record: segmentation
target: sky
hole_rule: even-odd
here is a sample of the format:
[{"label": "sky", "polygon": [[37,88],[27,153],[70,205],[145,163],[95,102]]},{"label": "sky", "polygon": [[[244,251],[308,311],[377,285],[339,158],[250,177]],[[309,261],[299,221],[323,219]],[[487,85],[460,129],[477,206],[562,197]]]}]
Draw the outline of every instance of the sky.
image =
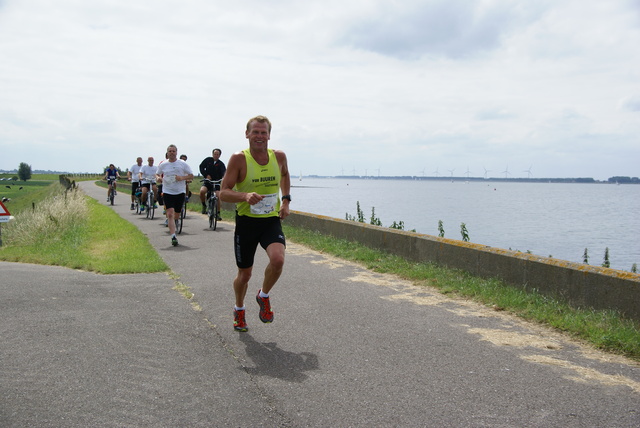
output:
[{"label": "sky", "polygon": [[163,158],[168,144],[175,144],[194,169],[215,148],[221,148],[223,161],[249,145],[244,135],[247,119],[257,115],[268,116],[273,125],[269,148],[284,150],[293,175],[532,177],[591,177],[601,181],[613,176],[640,176],[640,0],[351,0],[274,0],[270,1],[168,0],[0,0],[0,170],[16,169],[24,161],[35,170],[100,173],[110,162],[125,170],[135,163],[136,156]]}]

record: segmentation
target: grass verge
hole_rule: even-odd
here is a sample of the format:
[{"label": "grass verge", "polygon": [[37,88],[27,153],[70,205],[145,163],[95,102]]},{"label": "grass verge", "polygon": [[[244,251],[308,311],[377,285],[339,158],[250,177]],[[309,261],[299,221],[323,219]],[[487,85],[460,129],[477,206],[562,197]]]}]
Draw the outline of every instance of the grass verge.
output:
[{"label": "grass verge", "polygon": [[149,242],[147,237],[134,225],[121,217],[113,210],[107,206],[99,203],[95,199],[87,198],[90,209],[90,219],[85,250],[87,257],[85,261],[87,269],[106,274],[123,273],[147,273],[167,271],[170,269]]},{"label": "grass verge", "polygon": [[361,264],[367,268],[377,272],[393,274],[412,281],[417,285],[434,287],[444,294],[449,294],[473,300],[498,310],[503,310],[527,320],[543,323],[590,343],[600,349],[623,355],[640,362],[640,324],[622,317],[618,312],[587,309],[576,309],[561,301],[553,299],[536,292],[529,292],[509,285],[497,279],[483,279],[459,270],[441,267],[431,263],[421,263],[411,262],[397,256],[356,243],[321,234],[316,232],[284,225],[284,230],[288,240],[304,245],[310,248]]},{"label": "grass verge", "polygon": [[143,273],[167,271],[168,267],[149,243],[147,238],[135,226],[118,216],[113,210],[78,192],[66,192],[58,183],[48,185],[45,192],[36,191],[24,196],[34,203],[37,209],[25,209],[15,214],[16,219],[3,227],[3,245],[0,249],[0,260],[28,263],[55,265],[107,274],[122,273]]}]

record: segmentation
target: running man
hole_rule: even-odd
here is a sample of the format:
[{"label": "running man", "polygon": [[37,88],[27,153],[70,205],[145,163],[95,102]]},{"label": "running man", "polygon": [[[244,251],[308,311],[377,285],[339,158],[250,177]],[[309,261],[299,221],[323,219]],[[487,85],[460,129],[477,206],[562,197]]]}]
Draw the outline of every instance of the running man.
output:
[{"label": "running man", "polygon": [[162,191],[172,246],[177,246],[178,242],[175,231],[175,218],[180,215],[185,199],[187,182],[193,180],[193,174],[191,169],[187,163],[177,158],[177,148],[174,144],[167,147],[168,160],[160,164],[156,175],[157,179],[162,179],[163,187]]},{"label": "running man", "polygon": [[[223,201],[236,203],[236,225],[234,239],[235,256],[238,272],[233,284],[235,296],[234,319],[234,329],[245,333],[248,329],[245,317],[245,298],[252,273],[255,253],[259,243],[266,251],[269,261],[265,271],[261,289],[257,292],[256,299],[260,307],[259,318],[263,323],[273,322],[274,314],[271,308],[269,293],[281,275],[284,264],[286,244],[280,221],[289,215],[290,193],[290,178],[285,152],[267,148],[271,130],[271,122],[265,116],[258,116],[249,120],[246,126],[245,136],[249,142],[249,148],[233,154],[229,160],[228,167],[221,186],[220,196]],[[279,198],[280,189],[283,195]]]}]

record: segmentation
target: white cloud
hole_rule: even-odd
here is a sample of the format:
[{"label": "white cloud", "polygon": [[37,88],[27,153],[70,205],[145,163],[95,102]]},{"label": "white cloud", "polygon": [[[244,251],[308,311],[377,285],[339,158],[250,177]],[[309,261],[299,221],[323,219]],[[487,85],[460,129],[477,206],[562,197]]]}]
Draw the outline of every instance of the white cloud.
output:
[{"label": "white cloud", "polygon": [[532,165],[537,176],[591,176],[602,180],[614,175],[639,175],[637,138],[640,128],[638,100],[640,21],[637,4],[629,1],[589,2],[570,0],[536,2],[520,1],[366,1],[342,2],[246,1],[233,3],[201,0],[148,2],[11,0],[0,3],[0,150],[0,169],[12,169],[25,160],[35,169],[99,170],[111,161],[127,169],[137,156],[162,155],[167,144],[175,143],[195,164],[218,146],[228,155],[247,146],[243,132],[247,118],[264,113],[274,122],[272,147],[286,149],[292,170],[310,174],[334,174],[380,170],[381,175],[412,175],[470,171],[481,177],[485,168],[499,176],[506,166],[521,176]]},{"label": "white cloud", "polygon": [[455,58],[472,56],[498,48],[501,44],[504,36],[519,28],[526,26],[539,15],[539,11],[528,9],[529,5],[524,2],[516,3],[508,1],[483,1],[463,0],[454,2],[443,0],[426,2],[378,2],[379,7],[374,13],[364,16],[360,21],[355,23],[343,39],[354,46],[394,57],[403,58],[437,57],[441,56]]}]

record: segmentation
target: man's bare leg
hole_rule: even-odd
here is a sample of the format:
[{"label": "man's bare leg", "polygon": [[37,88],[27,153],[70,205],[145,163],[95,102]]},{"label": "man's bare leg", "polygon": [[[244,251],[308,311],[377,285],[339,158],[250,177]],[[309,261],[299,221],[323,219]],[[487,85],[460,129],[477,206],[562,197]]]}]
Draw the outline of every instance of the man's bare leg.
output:
[{"label": "man's bare leg", "polygon": [[234,281],[233,285],[235,296],[235,303],[236,307],[240,308],[244,308],[244,301],[248,288],[248,284],[250,279],[252,275],[252,267],[248,268],[239,268],[237,276]]},{"label": "man's bare leg", "polygon": [[272,243],[267,248],[267,254],[269,258],[269,263],[266,268],[262,288],[263,293],[268,294],[282,274],[285,257],[285,246],[280,243]]}]

